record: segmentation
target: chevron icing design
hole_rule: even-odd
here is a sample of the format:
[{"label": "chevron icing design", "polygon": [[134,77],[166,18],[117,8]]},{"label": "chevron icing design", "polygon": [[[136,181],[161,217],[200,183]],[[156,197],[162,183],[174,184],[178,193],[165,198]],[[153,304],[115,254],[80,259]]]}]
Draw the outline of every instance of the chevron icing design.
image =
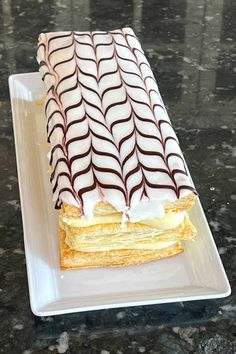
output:
[{"label": "chevron icing design", "polygon": [[143,201],[161,201],[174,200],[196,191],[188,174],[180,147],[159,92],[153,73],[138,40],[131,29],[125,28],[120,30],[105,32],[63,32],[40,34],[37,56],[41,74],[47,90],[45,109],[48,139],[51,147],[50,154],[50,163],[52,167],[51,179],[55,207],[59,209],[62,201],[82,208],[85,215],[92,215],[92,209],[97,202],[102,200],[111,203],[117,210],[125,212],[137,206]]}]

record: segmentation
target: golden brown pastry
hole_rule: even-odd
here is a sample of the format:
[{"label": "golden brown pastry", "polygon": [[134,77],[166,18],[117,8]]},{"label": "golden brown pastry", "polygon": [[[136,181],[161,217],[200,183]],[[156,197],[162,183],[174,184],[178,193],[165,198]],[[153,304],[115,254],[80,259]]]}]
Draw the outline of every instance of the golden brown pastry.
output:
[{"label": "golden brown pastry", "polygon": [[60,247],[61,265],[61,269],[65,270],[72,269],[76,269],[98,267],[120,267],[145,263],[156,260],[177,255],[184,251],[180,242],[176,242],[171,246],[164,249],[158,250],[139,250],[133,249],[125,250],[118,250],[95,252],[83,252],[77,251],[70,249],[65,241],[65,232],[59,228]]}]

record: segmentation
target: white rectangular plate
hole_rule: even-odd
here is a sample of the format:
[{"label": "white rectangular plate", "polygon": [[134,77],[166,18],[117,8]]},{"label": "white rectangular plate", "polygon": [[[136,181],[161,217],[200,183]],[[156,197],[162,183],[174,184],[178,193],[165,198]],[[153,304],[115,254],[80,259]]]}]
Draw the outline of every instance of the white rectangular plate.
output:
[{"label": "white rectangular plate", "polygon": [[51,188],[48,175],[48,168],[45,120],[42,99],[44,95],[44,89],[38,72],[11,76],[9,80],[13,119],[20,193],[24,233],[24,239],[31,307],[33,313],[39,316],[52,315],[90,310],[129,306],[224,297],[230,295],[230,287],[223,267],[199,200],[190,213],[190,218],[198,230],[198,234],[195,242],[186,242],[184,253],[176,257],[152,262],[144,265],[132,266],[125,268],[104,268],[66,271],[61,271],[59,265],[59,255],[57,229],[57,213],[54,209],[51,199]]}]

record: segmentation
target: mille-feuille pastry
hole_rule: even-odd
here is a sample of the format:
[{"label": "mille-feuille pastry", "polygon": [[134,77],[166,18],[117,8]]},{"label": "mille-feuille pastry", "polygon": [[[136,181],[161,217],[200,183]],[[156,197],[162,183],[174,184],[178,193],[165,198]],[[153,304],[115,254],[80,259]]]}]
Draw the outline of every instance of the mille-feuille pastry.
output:
[{"label": "mille-feuille pastry", "polygon": [[62,269],[111,266],[123,266],[142,263],[179,254],[183,251],[181,240],[192,240],[197,232],[189,219],[187,212],[195,204],[196,192],[187,169],[180,147],[159,92],[153,73],[137,38],[130,28],[106,32],[56,32],[39,35],[38,58],[41,74],[47,91],[45,107],[48,141],[50,148],[51,181],[55,206],[59,210],[59,237]]}]

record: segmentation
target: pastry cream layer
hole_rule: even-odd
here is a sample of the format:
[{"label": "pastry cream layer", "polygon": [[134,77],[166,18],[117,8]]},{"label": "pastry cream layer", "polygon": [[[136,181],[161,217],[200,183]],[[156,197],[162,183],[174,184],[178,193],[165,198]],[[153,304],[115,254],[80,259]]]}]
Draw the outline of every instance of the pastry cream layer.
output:
[{"label": "pastry cream layer", "polygon": [[[114,214],[107,215],[95,216],[90,220],[88,220],[84,217],[77,218],[67,217],[60,215],[60,221],[63,223],[72,227],[79,227],[77,228],[89,227],[95,225],[118,223],[120,224],[122,221],[122,215],[119,213],[112,213]],[[186,214],[185,212],[171,212],[166,214],[165,214],[163,218],[156,218],[148,220],[143,220],[139,222],[139,224],[146,225],[161,230],[165,230],[173,228],[177,226],[182,223],[184,218]]]},{"label": "pastry cream layer", "polygon": [[[66,232],[66,241],[69,245],[73,245],[74,249],[86,252],[91,252],[106,251],[120,249],[147,249],[151,250],[156,249],[160,250],[174,245],[178,241],[160,241],[156,238],[163,232],[158,230],[153,237],[142,235],[142,236],[137,233],[137,238],[135,234],[130,240],[129,233],[121,234],[116,235],[111,238],[109,236],[105,237],[104,236],[100,237],[91,238],[89,239],[78,234],[78,239],[74,229],[67,226],[63,227],[60,223],[60,227]],[[76,238],[77,238],[77,242],[75,243]]]},{"label": "pastry cream layer", "polygon": [[125,228],[121,228],[119,224],[107,224],[95,225],[85,228],[76,228],[68,225],[60,221],[60,228],[64,230],[66,235],[65,241],[71,249],[72,249],[84,252],[91,252],[106,251],[118,249],[142,249],[151,250],[160,249],[171,246],[177,241],[182,240],[191,239],[195,236],[196,232],[187,215],[186,215],[183,222],[176,227],[166,230],[162,230],[137,223],[127,223]]}]

